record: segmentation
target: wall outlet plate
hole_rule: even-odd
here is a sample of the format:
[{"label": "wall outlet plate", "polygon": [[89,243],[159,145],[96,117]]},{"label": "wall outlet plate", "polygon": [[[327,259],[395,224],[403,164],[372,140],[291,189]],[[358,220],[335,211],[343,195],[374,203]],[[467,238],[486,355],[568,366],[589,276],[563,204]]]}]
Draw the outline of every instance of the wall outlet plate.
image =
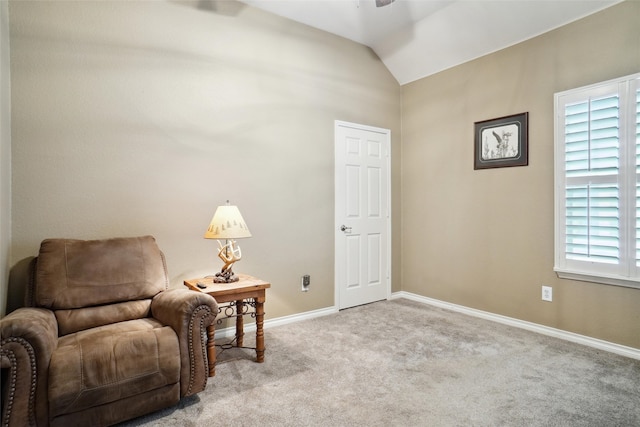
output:
[{"label": "wall outlet plate", "polygon": [[310,282],[310,275],[303,275],[301,281],[301,289],[303,292],[307,292],[309,290]]},{"label": "wall outlet plate", "polygon": [[552,291],[552,287],[550,286],[542,286],[542,300],[545,301],[552,302],[552,295],[553,297]]}]

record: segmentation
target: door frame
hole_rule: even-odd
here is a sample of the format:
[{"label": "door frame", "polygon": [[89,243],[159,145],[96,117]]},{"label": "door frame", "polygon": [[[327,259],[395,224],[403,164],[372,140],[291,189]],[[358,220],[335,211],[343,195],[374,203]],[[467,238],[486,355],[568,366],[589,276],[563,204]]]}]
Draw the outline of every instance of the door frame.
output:
[{"label": "door frame", "polygon": [[349,122],[339,120],[335,120],[334,127],[334,306],[340,311],[340,286],[338,274],[337,242],[341,218],[338,218],[337,200],[338,196],[338,179],[337,160],[339,144],[338,137],[338,127],[345,127],[380,133],[385,136],[386,177],[387,191],[386,203],[387,207],[386,224],[385,231],[387,234],[387,244],[385,249],[387,272],[382,274],[386,274],[386,299],[389,300],[391,296],[392,283],[392,208],[391,163],[391,133],[390,129],[376,127]]}]

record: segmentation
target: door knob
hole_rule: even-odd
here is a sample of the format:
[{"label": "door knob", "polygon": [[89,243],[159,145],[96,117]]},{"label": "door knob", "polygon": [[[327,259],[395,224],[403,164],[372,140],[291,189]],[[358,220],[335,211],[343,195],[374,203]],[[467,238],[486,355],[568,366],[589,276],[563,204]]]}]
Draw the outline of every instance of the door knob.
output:
[{"label": "door knob", "polygon": [[346,232],[350,232],[352,228],[353,227],[348,227],[344,225],[343,224],[340,228],[341,231]]}]

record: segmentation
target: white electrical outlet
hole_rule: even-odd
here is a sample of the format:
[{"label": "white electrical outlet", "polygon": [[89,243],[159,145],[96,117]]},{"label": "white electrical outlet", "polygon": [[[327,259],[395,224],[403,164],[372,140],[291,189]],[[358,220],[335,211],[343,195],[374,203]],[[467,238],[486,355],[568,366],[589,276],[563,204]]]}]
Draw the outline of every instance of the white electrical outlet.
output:
[{"label": "white electrical outlet", "polygon": [[553,295],[552,288],[551,286],[542,286],[542,300],[551,302],[552,300]]},{"label": "white electrical outlet", "polygon": [[303,275],[301,281],[301,290],[302,292],[306,292],[309,291],[310,281],[310,275]]}]

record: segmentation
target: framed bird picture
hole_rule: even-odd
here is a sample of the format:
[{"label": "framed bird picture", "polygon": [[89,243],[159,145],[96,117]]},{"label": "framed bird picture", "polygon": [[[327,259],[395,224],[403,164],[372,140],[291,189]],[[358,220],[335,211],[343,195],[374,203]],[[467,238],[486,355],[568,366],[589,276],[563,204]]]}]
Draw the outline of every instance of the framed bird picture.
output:
[{"label": "framed bird picture", "polygon": [[522,166],[528,165],[528,112],[473,123],[475,131],[474,170],[503,167]]}]

